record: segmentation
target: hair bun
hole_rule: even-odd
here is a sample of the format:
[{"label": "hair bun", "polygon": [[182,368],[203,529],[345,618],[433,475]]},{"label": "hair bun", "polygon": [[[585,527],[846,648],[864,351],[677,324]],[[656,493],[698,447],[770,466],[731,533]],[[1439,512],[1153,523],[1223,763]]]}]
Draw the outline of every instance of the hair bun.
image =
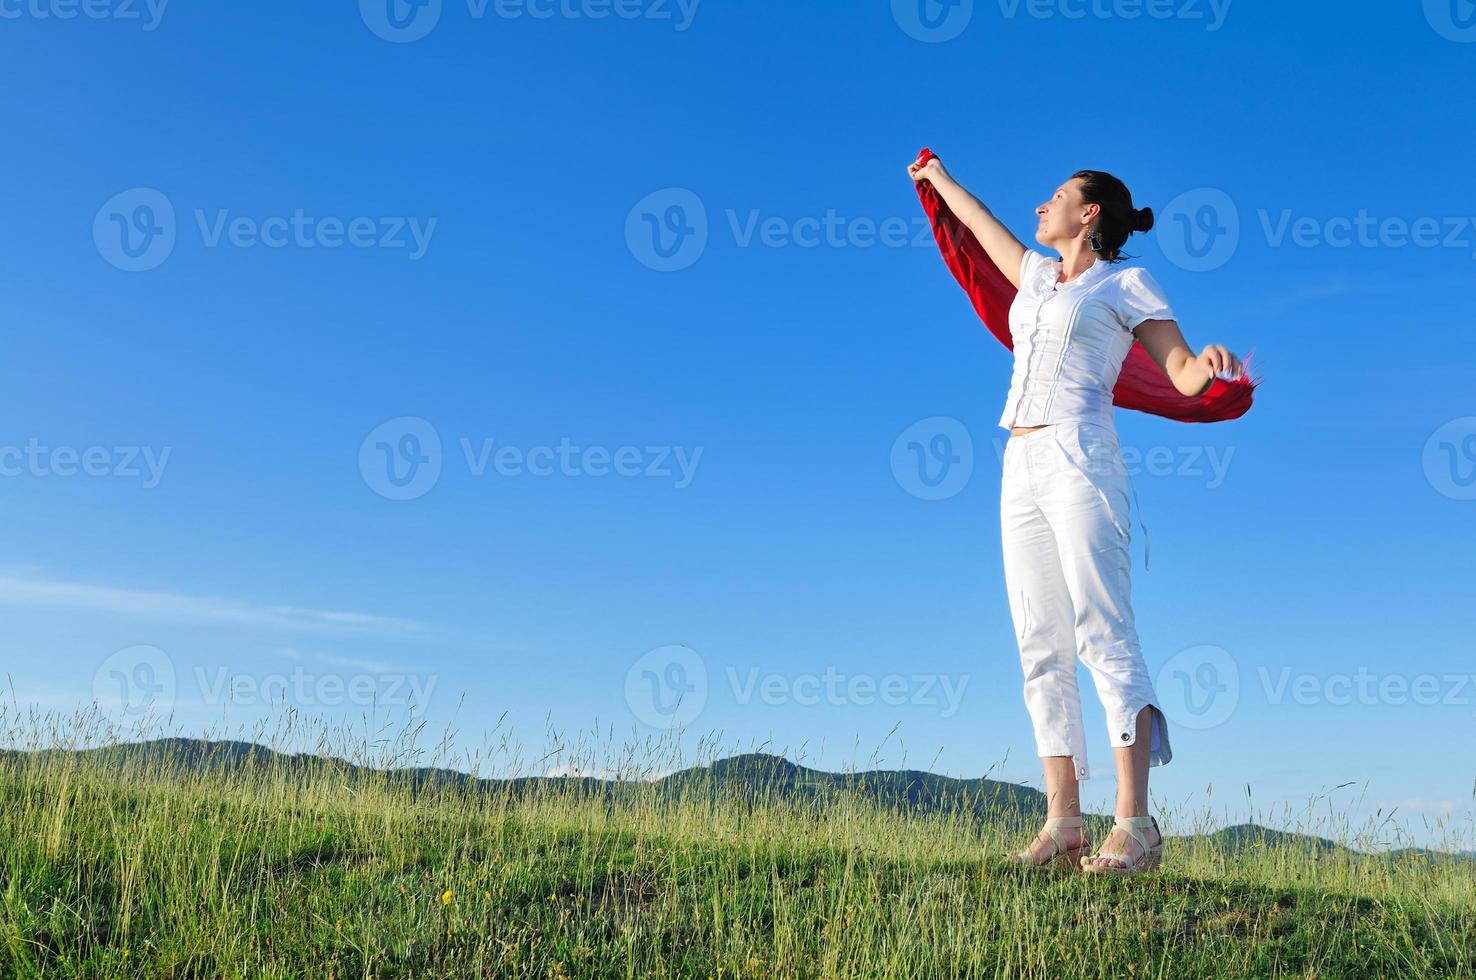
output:
[{"label": "hair bun", "polygon": [[1154,216],[1151,208],[1145,207],[1135,211],[1135,230],[1139,232],[1146,232],[1152,229],[1154,225]]}]

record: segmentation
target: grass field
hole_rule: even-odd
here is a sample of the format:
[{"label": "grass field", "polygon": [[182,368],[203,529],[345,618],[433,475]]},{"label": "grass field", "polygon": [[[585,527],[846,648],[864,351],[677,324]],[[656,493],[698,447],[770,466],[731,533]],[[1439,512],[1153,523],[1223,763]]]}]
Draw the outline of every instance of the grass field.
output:
[{"label": "grass field", "polygon": [[120,764],[93,753],[9,753],[0,764],[0,976],[11,977],[820,977],[1476,977],[1476,863],[1415,858],[1398,861],[1289,845],[1227,853],[1203,839],[1170,839],[1162,871],[1126,880],[1014,870],[997,856],[1027,842],[1039,817],[999,811],[983,822],[961,813],[903,812],[850,793],[799,801],[714,790],[674,800],[647,782],[618,798],[589,794],[579,781],[542,780],[515,793],[469,793],[451,786],[411,786],[388,776],[265,764],[220,771],[193,766]]}]

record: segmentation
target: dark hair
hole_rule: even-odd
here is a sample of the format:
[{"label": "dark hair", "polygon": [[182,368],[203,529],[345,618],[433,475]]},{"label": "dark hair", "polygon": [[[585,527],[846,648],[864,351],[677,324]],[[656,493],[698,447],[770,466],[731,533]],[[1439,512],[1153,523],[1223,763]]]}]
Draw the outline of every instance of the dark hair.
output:
[{"label": "dark hair", "polygon": [[1072,178],[1082,178],[1081,190],[1084,203],[1099,205],[1100,212],[1095,230],[1099,235],[1101,242],[1100,256],[1110,262],[1117,262],[1130,257],[1121,255],[1120,251],[1131,233],[1150,231],[1155,223],[1151,208],[1134,209],[1131,194],[1121,180],[1108,173],[1091,170],[1080,170]]}]

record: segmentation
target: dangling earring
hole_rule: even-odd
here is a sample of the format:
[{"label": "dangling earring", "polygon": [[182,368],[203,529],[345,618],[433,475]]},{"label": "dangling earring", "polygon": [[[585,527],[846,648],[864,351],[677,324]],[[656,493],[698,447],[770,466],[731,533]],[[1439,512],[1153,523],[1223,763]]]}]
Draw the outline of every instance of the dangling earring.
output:
[{"label": "dangling earring", "polygon": [[1101,237],[1099,232],[1093,230],[1087,235],[1089,245],[1094,252],[1100,253],[1103,249]]}]

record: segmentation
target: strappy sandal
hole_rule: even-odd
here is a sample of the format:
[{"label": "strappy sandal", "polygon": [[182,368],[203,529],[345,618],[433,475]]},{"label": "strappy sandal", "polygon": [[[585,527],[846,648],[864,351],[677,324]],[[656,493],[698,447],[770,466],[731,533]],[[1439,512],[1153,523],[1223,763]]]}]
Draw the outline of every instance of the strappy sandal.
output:
[{"label": "strappy sandal", "polygon": [[1158,844],[1148,847],[1146,831],[1149,827],[1158,830],[1155,818],[1151,815],[1139,817],[1115,817],[1114,829],[1121,829],[1138,842],[1143,852],[1135,862],[1126,853],[1105,851],[1094,856],[1124,861],[1125,867],[1091,864],[1091,857],[1081,857],[1080,862],[1082,872],[1087,873],[1124,877],[1158,868],[1161,861],[1163,846],[1163,838],[1160,830]]},{"label": "strappy sandal", "polygon": [[[1050,837],[1053,843],[1053,852],[1043,861],[1037,861],[1030,848],[1008,856],[1010,863],[1027,867],[1042,868],[1051,866],[1074,867],[1090,850],[1090,843],[1085,832],[1083,817],[1076,816],[1053,817],[1046,820],[1043,829]],[[1082,828],[1081,843],[1077,846],[1069,848],[1057,830],[1070,828]]]}]

